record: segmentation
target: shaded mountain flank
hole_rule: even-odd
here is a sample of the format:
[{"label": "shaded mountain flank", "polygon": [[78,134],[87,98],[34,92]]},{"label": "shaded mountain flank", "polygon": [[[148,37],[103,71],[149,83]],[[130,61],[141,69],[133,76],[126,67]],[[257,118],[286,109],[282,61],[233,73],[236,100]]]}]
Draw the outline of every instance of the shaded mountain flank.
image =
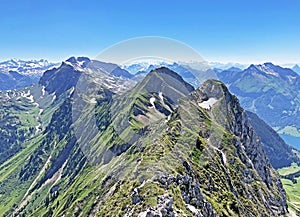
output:
[{"label": "shaded mountain flank", "polygon": [[298,163],[296,164],[300,165],[300,160],[299,158],[290,146],[286,144],[282,138],[269,126],[255,114],[251,112],[247,111],[247,114],[253,127],[254,127],[255,131],[260,138],[263,145],[265,151],[273,167],[277,169],[280,168],[289,166],[293,163]]}]

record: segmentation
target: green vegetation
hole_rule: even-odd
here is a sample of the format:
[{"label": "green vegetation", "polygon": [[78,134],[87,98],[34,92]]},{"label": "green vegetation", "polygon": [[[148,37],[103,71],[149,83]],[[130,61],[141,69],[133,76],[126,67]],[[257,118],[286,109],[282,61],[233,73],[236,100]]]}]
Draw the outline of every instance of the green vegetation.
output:
[{"label": "green vegetation", "polygon": [[[294,182],[291,180],[283,178],[281,180],[283,184],[285,190],[287,194],[288,205],[290,209],[294,210],[299,216],[300,214],[300,177],[297,178],[296,177]],[[294,174],[300,171],[300,166],[297,165],[297,164],[293,164],[289,167],[287,167],[279,169],[278,171],[281,176],[286,176],[292,174]]]},{"label": "green vegetation", "polygon": [[293,126],[288,126],[284,127],[285,128],[279,130],[278,133],[282,134],[286,134],[291,135],[296,137],[300,137],[300,130]]},{"label": "green vegetation", "polygon": [[281,176],[283,176],[298,172],[300,171],[300,166],[295,163],[292,163],[291,166],[287,167],[281,168],[277,170]]},{"label": "green vegetation", "polygon": [[293,209],[299,216],[300,214],[300,196],[299,198],[300,192],[300,178],[296,178],[297,183],[294,183],[290,180],[286,179],[282,179],[282,182],[284,187],[287,194],[287,196],[288,204],[289,208]]}]

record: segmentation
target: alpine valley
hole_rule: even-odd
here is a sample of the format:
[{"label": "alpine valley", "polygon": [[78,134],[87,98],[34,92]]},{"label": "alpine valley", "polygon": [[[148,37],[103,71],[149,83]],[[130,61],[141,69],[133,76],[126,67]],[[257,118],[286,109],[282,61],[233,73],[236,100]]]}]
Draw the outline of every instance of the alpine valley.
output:
[{"label": "alpine valley", "polygon": [[[141,69],[138,77],[115,64],[102,62],[84,57],[72,57],[57,67],[47,69],[37,82],[30,86],[0,91],[0,216],[136,216],[140,217],[161,216],[246,216],[289,216],[291,211],[297,214],[298,208],[291,187],[299,178],[299,153],[283,141],[274,129],[284,132],[299,132],[299,75],[291,70],[282,68],[269,63],[257,66],[252,65],[244,71],[234,68],[225,71],[216,70],[220,81],[211,79],[201,82],[201,86],[195,88],[195,83],[189,82],[195,74],[182,66],[173,63],[173,67],[155,67],[145,72]],[[250,110],[245,112],[241,104]],[[279,174],[275,169],[283,168]],[[229,90],[237,95],[232,95]]]}]

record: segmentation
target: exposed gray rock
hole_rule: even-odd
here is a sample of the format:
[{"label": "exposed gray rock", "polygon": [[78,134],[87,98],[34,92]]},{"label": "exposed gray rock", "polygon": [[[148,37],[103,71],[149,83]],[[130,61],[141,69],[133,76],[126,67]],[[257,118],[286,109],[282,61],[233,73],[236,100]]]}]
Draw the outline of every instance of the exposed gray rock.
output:
[{"label": "exposed gray rock", "polygon": [[175,179],[174,175],[165,176],[161,177],[159,182],[167,188],[169,185],[180,186],[181,194],[182,198],[185,203],[188,210],[195,215],[201,217],[203,216],[208,217],[215,217],[216,215],[215,211],[214,211],[212,206],[204,197],[201,192],[200,185],[195,178],[195,175],[190,166],[187,162],[182,163],[185,167],[188,173],[184,175],[177,174]]},{"label": "exposed gray rock", "polygon": [[135,204],[139,203],[141,200],[138,194],[138,192],[137,188],[135,188],[133,193],[132,196],[132,203]]},{"label": "exposed gray rock", "polygon": [[138,214],[138,217],[173,217],[177,216],[174,212],[172,206],[173,201],[173,197],[169,194],[165,194],[163,195],[159,195],[157,198],[157,203],[158,205],[154,207],[150,207],[145,211]]}]

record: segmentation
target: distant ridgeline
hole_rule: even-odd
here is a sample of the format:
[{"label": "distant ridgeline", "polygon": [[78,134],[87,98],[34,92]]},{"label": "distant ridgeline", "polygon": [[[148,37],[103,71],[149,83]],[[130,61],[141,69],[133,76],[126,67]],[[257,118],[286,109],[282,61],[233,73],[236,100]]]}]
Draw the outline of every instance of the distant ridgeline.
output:
[{"label": "distant ridgeline", "polygon": [[50,63],[46,60],[40,59],[42,60],[32,60],[28,61],[20,60],[15,60],[13,59],[5,62],[0,62],[0,90],[10,90],[28,87],[29,86],[38,82],[44,71],[45,71],[57,65],[58,64]]},{"label": "distant ridgeline", "polygon": [[228,86],[230,91],[238,97],[243,107],[248,110],[255,113],[278,132],[284,135],[288,135],[292,138],[296,139],[287,139],[283,136],[289,143],[291,145],[299,150],[300,144],[298,144],[300,135],[300,97],[299,93],[300,89],[300,75],[290,69],[274,65],[271,63],[266,63],[261,65],[252,65],[246,69],[242,70],[235,68],[231,68],[227,70],[216,70],[218,77],[222,81]]}]

